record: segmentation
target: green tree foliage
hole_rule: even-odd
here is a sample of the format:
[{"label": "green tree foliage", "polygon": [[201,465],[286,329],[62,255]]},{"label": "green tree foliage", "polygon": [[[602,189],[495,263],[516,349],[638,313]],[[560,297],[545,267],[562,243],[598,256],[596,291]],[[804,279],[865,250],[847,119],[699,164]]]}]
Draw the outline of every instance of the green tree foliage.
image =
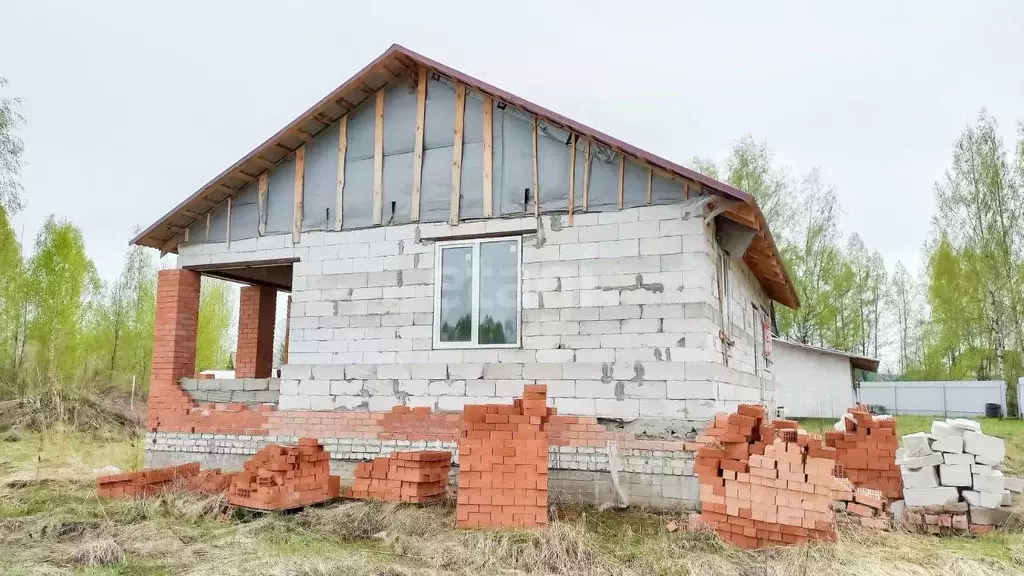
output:
[{"label": "green tree foliage", "polygon": [[152,340],[156,293],[156,268],[152,250],[133,245],[126,254],[120,275],[105,291],[101,301],[103,305],[97,307],[91,332],[92,350],[97,373],[106,373],[111,382],[118,377],[130,379],[133,375],[142,383],[148,381],[152,350]]},{"label": "green tree foliage", "polygon": [[212,369],[229,369],[231,360],[230,353],[230,329],[234,315],[230,292],[229,283],[204,277],[201,290],[197,341],[196,366],[197,371]]},{"label": "green tree foliage", "polygon": [[36,240],[34,253],[28,267],[28,337],[34,346],[33,355],[40,370],[47,378],[72,377],[80,372],[85,356],[82,337],[90,307],[94,306],[100,290],[100,284],[94,265],[87,255],[81,232],[69,222],[56,220],[52,215],[45,223]]},{"label": "green tree foliage", "polygon": [[843,246],[838,225],[840,209],[835,189],[823,182],[819,170],[813,169],[796,182],[785,168],[776,166],[767,144],[746,136],[736,143],[720,169],[710,160],[694,159],[695,167],[707,175],[723,175],[728,183],[755,196],[766,218],[801,300],[800,309],[776,308],[779,330],[784,337],[806,343],[865,354],[878,355],[885,333],[885,289],[887,276],[883,259],[878,252],[869,252],[859,237],[853,234]]},{"label": "green tree foliage", "polygon": [[1024,355],[1024,187],[1024,124],[1018,124],[1018,141],[1011,153],[1007,151],[994,118],[982,109],[975,122],[967,126],[954,145],[951,166],[934,188],[938,212],[935,220],[934,237],[927,246],[927,300],[931,314],[918,370],[940,378],[995,378],[1013,381],[1021,374],[1020,360]]}]

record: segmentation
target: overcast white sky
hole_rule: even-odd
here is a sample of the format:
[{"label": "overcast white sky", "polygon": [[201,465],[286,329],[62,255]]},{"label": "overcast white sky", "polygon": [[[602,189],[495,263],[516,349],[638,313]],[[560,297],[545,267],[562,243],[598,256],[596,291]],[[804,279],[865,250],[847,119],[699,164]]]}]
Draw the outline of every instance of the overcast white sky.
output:
[{"label": "overcast white sky", "polygon": [[1019,73],[1024,46],[1024,2],[855,2],[841,8],[830,2],[587,2],[391,2],[385,3],[321,2],[8,2],[0,12],[0,74],[11,82],[6,93],[24,98],[27,208],[14,221],[29,243],[48,214],[70,219],[83,229],[89,252],[104,278],[115,276],[134,226],[147,226],[396,42],[666,158],[686,163],[695,155],[723,158],[734,140],[747,133],[768,141],[778,159],[798,174],[818,165],[826,182],[836,186],[843,206],[843,230],[860,232],[869,248],[881,250],[890,264],[900,258],[917,270],[933,209],[931,186],[949,164],[952,142],[983,105],[999,120],[1008,145],[1024,112],[1024,74]]}]

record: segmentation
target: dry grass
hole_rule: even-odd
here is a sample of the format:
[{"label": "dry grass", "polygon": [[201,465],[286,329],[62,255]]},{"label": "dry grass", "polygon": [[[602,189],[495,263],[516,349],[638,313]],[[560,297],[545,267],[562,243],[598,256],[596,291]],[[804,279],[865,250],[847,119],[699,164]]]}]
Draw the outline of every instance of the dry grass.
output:
[{"label": "dry grass", "polygon": [[295,515],[228,515],[221,499],[173,492],[155,498],[118,502],[97,501],[89,477],[93,468],[108,464],[131,464],[137,451],[128,439],[110,440],[68,435],[63,439],[41,438],[39,433],[26,431],[18,442],[0,442],[0,504],[0,574],[123,574],[324,576],[523,575],[685,575],[724,574],[766,576],[790,574],[882,576],[1024,574],[1024,534],[1014,529],[978,539],[936,538],[896,533],[876,534],[841,525],[838,543],[787,547],[751,552],[728,546],[711,533],[666,532],[665,523],[681,516],[635,510],[623,512],[565,508],[546,531],[460,530],[454,527],[454,508],[449,504],[426,507],[354,502],[311,508]]}]

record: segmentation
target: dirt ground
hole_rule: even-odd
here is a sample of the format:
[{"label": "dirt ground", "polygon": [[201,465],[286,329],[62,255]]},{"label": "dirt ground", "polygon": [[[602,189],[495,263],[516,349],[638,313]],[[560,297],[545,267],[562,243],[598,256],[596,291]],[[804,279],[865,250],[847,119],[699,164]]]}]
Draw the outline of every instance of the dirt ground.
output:
[{"label": "dirt ground", "polygon": [[[46,432],[0,431],[0,574],[179,575],[384,575],[486,574],[679,575],[695,574],[779,575],[786,574],[923,575],[1024,574],[1024,532],[1000,531],[983,538],[937,538],[898,533],[873,534],[850,526],[840,526],[839,542],[747,552],[724,544],[711,533],[668,532],[664,526],[673,519],[685,526],[685,512],[672,513],[637,510],[600,512],[555,504],[557,519],[544,531],[455,529],[453,504],[422,508],[378,503],[348,502],[312,508],[299,514],[250,516],[226,513],[220,498],[199,498],[180,491],[138,501],[107,502],[95,498],[94,471],[107,464],[134,470],[142,464],[141,436],[116,427],[87,433],[53,429]],[[985,431],[1011,439],[1010,467],[1017,468],[1024,440],[1024,422],[984,422]],[[900,420],[900,433],[912,432],[931,421]]]}]

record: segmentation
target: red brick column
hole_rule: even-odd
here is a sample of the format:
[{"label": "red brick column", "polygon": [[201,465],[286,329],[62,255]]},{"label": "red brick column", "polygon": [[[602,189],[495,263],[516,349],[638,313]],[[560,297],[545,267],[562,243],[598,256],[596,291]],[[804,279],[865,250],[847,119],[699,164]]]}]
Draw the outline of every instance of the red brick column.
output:
[{"label": "red brick column", "polygon": [[241,289],[238,328],[237,350],[234,365],[236,378],[268,378],[271,374],[273,359],[273,347],[276,307],[276,290],[265,286],[246,286]]},{"label": "red brick column", "polygon": [[200,275],[195,272],[179,269],[167,269],[159,271],[157,285],[156,316],[148,404],[148,429],[155,431],[164,424],[174,426],[176,422],[181,421],[192,404],[192,400],[178,385],[179,379],[194,375],[195,365],[200,289]]}]

